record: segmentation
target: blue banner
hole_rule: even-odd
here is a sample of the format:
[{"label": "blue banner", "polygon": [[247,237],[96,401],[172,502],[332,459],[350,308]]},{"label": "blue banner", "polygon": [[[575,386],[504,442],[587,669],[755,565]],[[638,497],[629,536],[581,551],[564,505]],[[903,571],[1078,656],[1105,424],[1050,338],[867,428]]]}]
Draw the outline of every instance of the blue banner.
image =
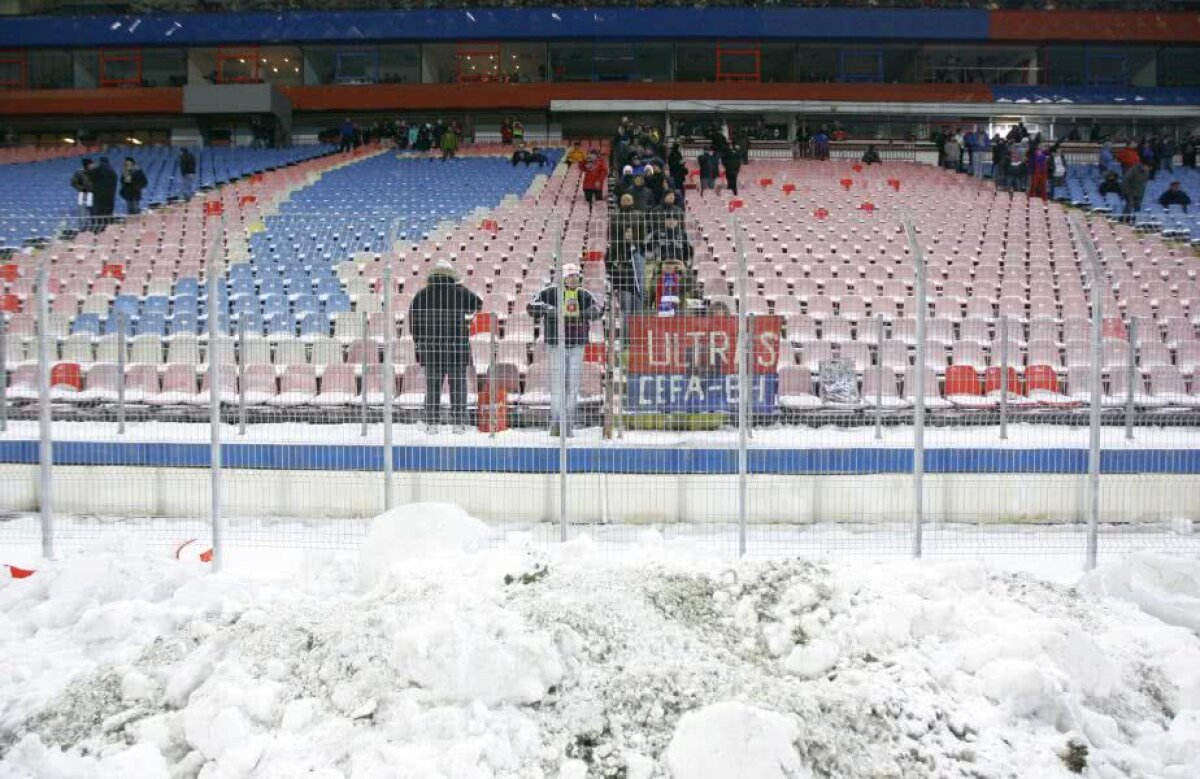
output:
[{"label": "blue banner", "polygon": [[[739,401],[739,376],[735,374],[630,374],[626,409],[632,412],[737,413]],[[752,376],[751,408],[754,414],[774,414],[777,410],[778,374],[757,374]]]}]

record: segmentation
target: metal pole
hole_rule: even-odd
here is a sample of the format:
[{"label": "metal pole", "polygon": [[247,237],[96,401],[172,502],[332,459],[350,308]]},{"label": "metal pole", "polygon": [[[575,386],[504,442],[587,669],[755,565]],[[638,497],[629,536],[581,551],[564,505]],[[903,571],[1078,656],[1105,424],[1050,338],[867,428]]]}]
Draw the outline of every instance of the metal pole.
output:
[{"label": "metal pole", "polygon": [[37,290],[39,423],[39,447],[40,481],[39,502],[42,538],[42,554],[47,559],[54,559],[54,548],[53,483],[52,478],[53,463],[51,402],[50,398],[51,382],[51,356],[50,351],[48,282],[49,272],[47,261],[45,257],[38,269]]},{"label": "metal pole", "polygon": [[[213,572],[219,572],[223,563],[223,495],[220,417],[220,398],[216,358],[210,357],[208,369],[209,373],[210,455],[211,521],[213,551]],[[208,258],[207,273],[208,300],[207,304],[208,326],[208,338],[211,349],[217,342],[219,330],[218,276],[216,254],[219,241],[214,239]]]},{"label": "metal pole", "polygon": [[237,365],[238,369],[238,392],[239,414],[239,435],[244,437],[246,430],[245,376],[246,351],[245,340],[245,320],[239,320],[238,351]]},{"label": "metal pole", "polygon": [[7,320],[5,315],[0,314],[0,432],[7,431],[8,409],[7,386],[8,381],[7,358]]},{"label": "metal pole", "polygon": [[912,554],[916,558],[922,557],[924,503],[923,499],[925,406],[926,336],[927,303],[924,259],[911,221],[906,219],[904,223],[910,251],[913,257],[915,274],[916,328],[917,350],[915,372],[914,405],[913,501],[914,505]]},{"label": "metal pole", "polygon": [[876,334],[878,358],[876,367],[877,385],[875,413],[875,440],[882,440],[882,432],[883,362],[882,348],[884,341],[884,321],[881,315],[876,315]]},{"label": "metal pole", "polygon": [[[366,438],[368,426],[368,411],[367,388],[369,365],[367,349],[363,348],[361,363],[362,378],[361,415],[361,428],[360,435]],[[364,311],[360,314],[361,324],[361,337],[364,343],[364,347],[369,343],[373,343],[369,338],[368,313]],[[381,371],[381,386],[383,381],[383,376]]]},{"label": "metal pole", "polygon": [[1133,440],[1134,434],[1134,415],[1135,385],[1137,373],[1136,365],[1138,345],[1138,329],[1137,320],[1131,320],[1128,329],[1129,347],[1127,365],[1127,391],[1125,411],[1125,436],[1127,440]]},{"label": "metal pole", "polygon": [[494,315],[489,322],[489,356],[488,379],[489,407],[489,438],[495,438],[498,425],[498,407],[496,393],[496,365],[498,358],[498,323]]},{"label": "metal pole", "polygon": [[567,394],[570,385],[567,374],[568,367],[565,332],[565,282],[563,274],[562,241],[563,224],[555,222],[554,226],[555,232],[555,241],[554,256],[557,281],[556,317],[557,333],[557,344],[556,355],[559,360],[562,398],[560,404],[559,435],[559,503],[560,540],[564,542],[568,541],[567,494],[567,471],[568,467],[567,434],[573,421],[566,418]]},{"label": "metal pole", "polygon": [[740,556],[745,556],[747,543],[748,483],[748,440],[750,387],[750,344],[749,329],[752,325],[752,319],[747,311],[748,301],[746,290],[748,279],[748,264],[742,241],[738,222],[735,217],[730,218],[739,262],[738,299],[739,334],[737,352],[739,356],[738,432],[738,547]]},{"label": "metal pole", "polygon": [[1001,368],[1000,435],[1000,440],[1008,440],[1007,424],[1009,382],[1008,371],[1008,321],[1006,316],[1001,318],[1000,323],[1001,352],[1000,356]]},{"label": "metal pole", "polygon": [[393,348],[395,329],[395,322],[392,306],[392,271],[390,255],[384,266],[384,288],[383,305],[385,310],[384,319],[383,358],[382,370],[383,376],[383,445],[384,509],[389,510],[394,506],[393,413],[395,378],[393,356]]},{"label": "metal pole", "polygon": [[125,377],[126,367],[126,343],[125,316],[123,312],[118,312],[116,316],[117,322],[117,355],[118,433],[123,434],[126,429],[126,381]]},{"label": "metal pole", "polygon": [[1095,568],[1098,555],[1098,529],[1100,508],[1101,408],[1102,387],[1101,382],[1103,303],[1104,288],[1098,256],[1082,218],[1077,215],[1073,222],[1076,228],[1076,237],[1082,244],[1091,266],[1091,296],[1092,314],[1090,388],[1088,486],[1088,518],[1085,565],[1088,570]]}]

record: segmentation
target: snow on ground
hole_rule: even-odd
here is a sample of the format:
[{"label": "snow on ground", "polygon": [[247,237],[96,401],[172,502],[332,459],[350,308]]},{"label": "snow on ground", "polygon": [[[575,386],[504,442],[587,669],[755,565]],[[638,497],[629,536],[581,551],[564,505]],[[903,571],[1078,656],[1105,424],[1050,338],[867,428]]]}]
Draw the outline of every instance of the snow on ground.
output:
[{"label": "snow on ground", "polygon": [[965,561],[819,561],[791,558],[732,560],[645,529],[622,550],[580,536],[563,545],[542,544],[533,533],[509,533],[485,545],[485,527],[452,508],[417,504],[379,518],[358,553],[314,551],[295,555],[285,567],[264,551],[238,550],[219,574],[187,554],[183,559],[114,541],[39,567],[30,578],[0,582],[0,777],[455,777],[602,777],[704,779],[711,777],[1004,776],[1200,776],[1200,642],[1193,619],[1200,606],[1200,564],[1195,556],[1135,555],[1067,584]]}]

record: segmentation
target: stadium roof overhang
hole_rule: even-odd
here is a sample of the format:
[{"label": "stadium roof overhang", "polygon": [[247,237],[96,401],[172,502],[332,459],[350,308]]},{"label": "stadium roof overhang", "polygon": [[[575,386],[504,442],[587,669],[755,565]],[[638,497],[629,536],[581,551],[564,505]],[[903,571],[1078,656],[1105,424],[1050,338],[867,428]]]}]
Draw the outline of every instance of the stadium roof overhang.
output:
[{"label": "stadium roof overhang", "polygon": [[1095,104],[1016,102],[971,103],[832,101],[790,101],[634,100],[567,100],[551,101],[551,112],[564,113],[702,113],[809,114],[826,116],[832,114],[914,116],[922,117],[939,116],[1073,118],[1082,117],[1101,118],[1174,119],[1200,117],[1200,105],[1147,105],[1139,103]]}]

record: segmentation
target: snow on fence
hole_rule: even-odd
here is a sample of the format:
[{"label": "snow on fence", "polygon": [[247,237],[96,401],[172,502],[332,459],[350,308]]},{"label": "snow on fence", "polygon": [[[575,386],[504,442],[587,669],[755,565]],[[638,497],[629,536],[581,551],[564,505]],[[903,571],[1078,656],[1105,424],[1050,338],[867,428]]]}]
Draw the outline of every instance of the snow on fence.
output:
[{"label": "snow on fence", "polygon": [[[984,261],[955,265],[936,226],[936,205],[903,202],[890,179],[864,194],[853,185],[825,204],[758,173],[749,187],[780,190],[779,213],[819,225],[788,232],[742,215],[739,197],[689,191],[689,216],[621,212],[577,218],[515,202],[465,220],[413,227],[364,215],[324,215],[291,222],[274,214],[204,214],[178,259],[143,266],[132,243],[99,244],[112,229],[31,247],[6,262],[0,346],[0,508],[39,516],[0,525],[0,538],[41,542],[43,552],[103,536],[113,522],[134,522],[165,543],[213,547],[217,566],[225,543],[357,545],[363,532],[354,521],[407,502],[444,500],[502,527],[565,539],[584,531],[629,544],[647,527],[684,528],[734,554],[872,552],[907,555],[1078,550],[1083,562],[1128,548],[1173,548],[1200,512],[1200,381],[1184,333],[1145,335],[1146,322],[1123,309],[1114,260],[1097,251],[1085,220],[1069,222],[1074,255],[1014,260],[980,246]],[[432,372],[447,376],[437,412],[425,403]],[[1036,290],[1051,275],[1060,293],[1049,306]],[[281,528],[269,518],[334,521]],[[578,396],[576,408],[557,412],[558,395]],[[978,291],[993,272],[997,300]],[[564,350],[547,334],[565,332],[570,345]]]}]

